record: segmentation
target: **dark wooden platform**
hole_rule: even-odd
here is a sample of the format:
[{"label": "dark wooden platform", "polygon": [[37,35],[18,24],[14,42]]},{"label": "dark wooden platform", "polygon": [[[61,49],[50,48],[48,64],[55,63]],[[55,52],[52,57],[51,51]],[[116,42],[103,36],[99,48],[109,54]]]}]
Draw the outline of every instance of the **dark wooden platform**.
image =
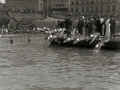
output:
[{"label": "dark wooden platform", "polygon": [[[92,41],[90,40],[86,41],[86,40],[79,41],[79,42],[73,45],[74,40],[68,41],[70,42],[63,43],[64,39],[59,39],[60,43],[60,45],[70,46],[81,47],[94,48],[96,44],[100,42],[100,40],[95,40],[92,44],[88,44]],[[118,36],[114,39],[112,39],[106,43],[104,44],[106,45],[101,47],[104,49],[113,49],[120,50],[120,37]],[[54,41],[54,40],[50,43],[53,44],[59,45],[59,43]]]}]

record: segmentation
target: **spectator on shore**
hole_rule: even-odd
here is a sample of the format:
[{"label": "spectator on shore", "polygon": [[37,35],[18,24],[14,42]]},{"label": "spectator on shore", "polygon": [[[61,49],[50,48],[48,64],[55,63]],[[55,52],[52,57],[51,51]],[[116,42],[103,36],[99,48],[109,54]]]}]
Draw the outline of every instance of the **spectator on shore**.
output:
[{"label": "spectator on shore", "polygon": [[86,37],[90,36],[88,35],[89,27],[88,29],[89,23],[89,22],[88,18],[85,18],[85,37]]},{"label": "spectator on shore", "polygon": [[115,29],[116,23],[113,17],[111,17],[110,22],[111,25],[110,26],[111,37],[112,39],[115,38]]},{"label": "spectator on shore", "polygon": [[95,27],[94,24],[94,20],[92,16],[91,15],[89,22],[89,24],[88,29],[89,27],[88,32],[88,36],[90,36],[93,32],[95,28],[93,27]]},{"label": "spectator on shore", "polygon": [[72,30],[73,24],[73,20],[71,16],[68,22],[68,29],[71,30]]},{"label": "spectator on shore", "polygon": [[99,29],[100,31],[100,35],[103,36],[104,31],[103,31],[104,19],[102,18],[100,18],[100,24]]},{"label": "spectator on shore", "polygon": [[106,27],[106,31],[105,36],[108,38],[110,38],[110,27],[111,23],[110,25],[110,19],[108,18],[105,23]]},{"label": "spectator on shore", "polygon": [[2,25],[2,32],[1,30],[2,34],[4,34],[5,27],[6,26]]},{"label": "spectator on shore", "polygon": [[100,19],[98,15],[96,22],[96,32],[99,32],[100,34]]},{"label": "spectator on shore", "polygon": [[69,29],[69,17],[67,16],[65,20],[66,29]]},{"label": "spectator on shore", "polygon": [[83,29],[85,22],[84,16],[83,16],[79,18],[77,26],[78,30],[78,33],[81,35],[83,35]]},{"label": "spectator on shore", "polygon": [[104,35],[103,33],[104,37],[106,33],[106,27],[105,23],[107,20],[107,18],[104,18],[103,27],[103,28],[104,33],[103,31]]},{"label": "spectator on shore", "polygon": [[62,27],[61,22],[62,21],[58,20],[58,28],[61,28]]}]

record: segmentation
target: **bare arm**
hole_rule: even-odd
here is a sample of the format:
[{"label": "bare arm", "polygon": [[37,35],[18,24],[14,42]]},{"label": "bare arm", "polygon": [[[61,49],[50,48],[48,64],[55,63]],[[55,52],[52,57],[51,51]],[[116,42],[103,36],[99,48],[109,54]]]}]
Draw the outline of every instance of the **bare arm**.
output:
[{"label": "bare arm", "polygon": [[96,38],[96,36],[94,36],[94,37],[90,43],[89,44],[93,43],[93,42]]}]

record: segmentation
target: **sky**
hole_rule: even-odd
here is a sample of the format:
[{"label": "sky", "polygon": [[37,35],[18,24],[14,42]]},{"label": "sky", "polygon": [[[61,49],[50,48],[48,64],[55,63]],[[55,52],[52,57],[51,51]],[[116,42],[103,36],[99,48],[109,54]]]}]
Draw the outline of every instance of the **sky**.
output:
[{"label": "sky", "polygon": [[2,3],[5,3],[5,0],[0,0]]}]

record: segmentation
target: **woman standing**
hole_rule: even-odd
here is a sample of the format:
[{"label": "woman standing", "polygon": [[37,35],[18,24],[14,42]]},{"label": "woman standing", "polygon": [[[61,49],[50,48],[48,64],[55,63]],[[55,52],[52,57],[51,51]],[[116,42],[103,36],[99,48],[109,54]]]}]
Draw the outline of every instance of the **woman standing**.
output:
[{"label": "woman standing", "polygon": [[106,31],[105,36],[109,38],[110,38],[110,19],[108,18],[105,23],[106,27]]}]

